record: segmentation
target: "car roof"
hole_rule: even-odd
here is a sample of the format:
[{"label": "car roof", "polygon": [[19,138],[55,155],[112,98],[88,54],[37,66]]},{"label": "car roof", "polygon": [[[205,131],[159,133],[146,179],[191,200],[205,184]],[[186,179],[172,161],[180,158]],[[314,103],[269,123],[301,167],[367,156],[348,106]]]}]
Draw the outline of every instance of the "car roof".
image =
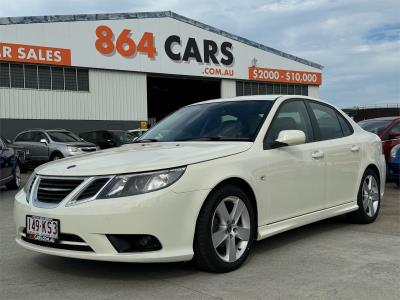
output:
[{"label": "car roof", "polygon": [[278,95],[272,94],[274,95],[265,95],[245,96],[233,97],[229,98],[225,98],[213,99],[200,102],[194,103],[188,106],[209,103],[227,102],[230,101],[275,101],[281,98],[284,99],[292,98],[296,99],[300,99],[316,101],[333,106],[333,105],[323,100],[317,98],[301,95]]}]

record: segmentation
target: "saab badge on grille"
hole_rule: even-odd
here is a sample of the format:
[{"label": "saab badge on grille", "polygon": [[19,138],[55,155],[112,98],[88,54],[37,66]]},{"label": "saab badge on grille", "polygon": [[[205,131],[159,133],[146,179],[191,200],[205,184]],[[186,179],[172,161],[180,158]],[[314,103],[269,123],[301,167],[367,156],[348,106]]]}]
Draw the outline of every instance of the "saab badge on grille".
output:
[{"label": "saab badge on grille", "polygon": [[69,169],[76,167],[76,165],[71,165],[66,168]]}]

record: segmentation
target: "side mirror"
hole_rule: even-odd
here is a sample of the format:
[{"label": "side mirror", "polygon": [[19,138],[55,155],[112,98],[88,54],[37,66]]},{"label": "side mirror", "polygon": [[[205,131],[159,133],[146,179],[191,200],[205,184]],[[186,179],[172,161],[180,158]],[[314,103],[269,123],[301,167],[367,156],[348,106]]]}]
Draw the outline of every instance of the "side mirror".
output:
[{"label": "side mirror", "polygon": [[48,143],[46,139],[42,139],[41,138],[40,143],[42,143],[47,145]]},{"label": "side mirror", "polygon": [[278,138],[274,141],[273,146],[273,148],[277,148],[285,146],[290,146],[295,145],[304,144],[306,139],[305,134],[303,131],[299,130],[284,130],[279,132]]}]

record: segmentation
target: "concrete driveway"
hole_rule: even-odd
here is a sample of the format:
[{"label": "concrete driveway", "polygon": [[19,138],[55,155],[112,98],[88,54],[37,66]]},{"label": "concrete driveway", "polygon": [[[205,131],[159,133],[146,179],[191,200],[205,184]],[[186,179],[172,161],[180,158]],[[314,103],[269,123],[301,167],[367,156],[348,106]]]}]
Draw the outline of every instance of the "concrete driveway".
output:
[{"label": "concrete driveway", "polygon": [[194,269],[190,263],[156,264],[132,264],[86,261],[53,257],[30,252],[19,247],[14,241],[13,206],[14,191],[0,190],[0,299],[195,299],[400,299],[400,190],[388,184],[378,220],[374,224],[366,225],[349,224],[344,217],[334,218],[284,233],[257,243],[247,262],[240,270],[227,274],[209,274]]}]

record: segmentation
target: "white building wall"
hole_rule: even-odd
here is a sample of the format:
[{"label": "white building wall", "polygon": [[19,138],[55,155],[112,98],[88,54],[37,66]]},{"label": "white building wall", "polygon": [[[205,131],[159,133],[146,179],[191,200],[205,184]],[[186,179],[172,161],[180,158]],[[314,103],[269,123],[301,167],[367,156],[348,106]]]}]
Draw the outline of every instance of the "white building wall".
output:
[{"label": "white building wall", "polygon": [[319,90],[319,86],[309,85],[308,88],[308,96],[316,98],[319,98],[320,96]]},{"label": "white building wall", "polygon": [[236,82],[235,80],[223,79],[221,81],[221,98],[226,98],[235,97],[236,95]]},{"label": "white building wall", "polygon": [[58,119],[101,120],[147,120],[147,93],[146,74],[144,73],[90,69],[89,76],[90,92],[59,91],[47,90],[4,88],[0,88],[0,118],[9,119]]}]

